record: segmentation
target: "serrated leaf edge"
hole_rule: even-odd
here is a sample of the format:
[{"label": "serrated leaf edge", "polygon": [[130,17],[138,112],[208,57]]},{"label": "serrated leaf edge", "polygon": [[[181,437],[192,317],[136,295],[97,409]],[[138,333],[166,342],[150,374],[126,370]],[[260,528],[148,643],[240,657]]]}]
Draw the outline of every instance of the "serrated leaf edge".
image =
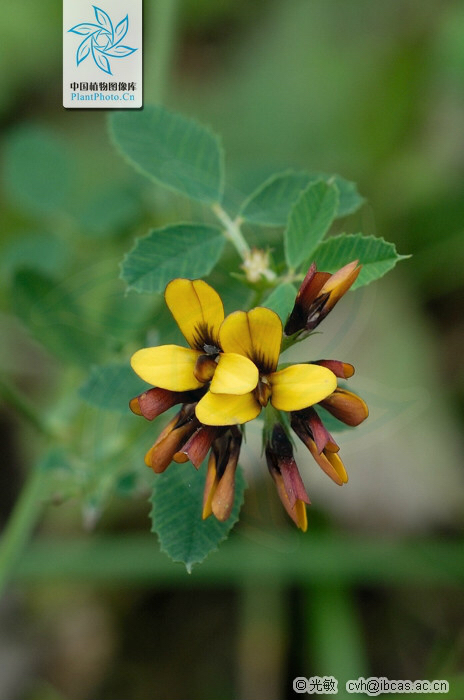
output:
[{"label": "serrated leaf edge", "polygon": [[108,117],[108,129],[111,143],[127,164],[145,177],[162,187],[170,191],[195,201],[199,201],[209,206],[216,204],[221,204],[223,200],[225,187],[225,151],[223,145],[221,136],[216,133],[210,125],[206,125],[192,117],[184,115],[176,111],[168,109],[161,105],[147,105],[147,107],[153,106],[160,107],[169,114],[190,121],[206,131],[216,140],[219,152],[219,158],[220,172],[218,192],[219,196],[218,200],[198,200],[172,186],[165,183],[153,175],[149,173],[130,158],[124,151],[119,144],[114,129],[114,119],[117,118],[117,114],[110,114]]},{"label": "serrated leaf edge", "polygon": [[[153,496],[156,485],[156,481],[154,482],[152,492],[148,500],[151,505],[149,516],[151,525],[150,527],[150,531],[157,536],[160,549],[172,562],[182,564],[186,567],[187,573],[191,574],[194,566],[203,563],[207,557],[218,550],[221,543],[227,539],[229,534],[238,522],[241,509],[244,503],[244,496],[247,486],[247,485],[244,475],[244,471],[239,463],[236,470],[240,470],[244,485],[242,496],[238,505],[238,509],[237,516],[224,536],[218,540],[216,546],[209,550],[202,559],[191,562],[187,562],[180,559],[176,559],[163,547],[160,536],[154,528],[153,515],[155,507],[153,500]],[[199,523],[202,523],[199,507]],[[157,475],[154,479],[159,479],[163,475]],[[175,468],[174,464],[169,468]],[[197,476],[201,472],[196,472]]]},{"label": "serrated leaf edge", "polygon": [[[204,224],[196,222],[179,222],[175,224],[169,224],[165,226],[152,229],[150,229],[148,233],[142,236],[139,236],[134,239],[134,243],[131,249],[125,253],[119,264],[120,273],[119,277],[126,285],[126,292],[134,291],[140,294],[146,294],[147,292],[138,288],[131,284],[129,284],[123,275],[123,268],[124,264],[128,258],[136,249],[140,241],[147,238],[156,232],[163,232],[170,229],[185,226],[190,228],[195,227],[193,228],[216,230],[222,237],[223,233],[221,228],[212,224]],[[161,294],[161,292],[150,292],[154,294]]]},{"label": "serrated leaf edge", "polygon": [[[311,254],[307,260],[310,262],[316,258],[318,250],[323,246],[327,245],[330,241],[342,238],[345,240],[354,238],[359,239],[379,241],[385,244],[393,247],[393,251],[395,256],[394,265],[395,267],[398,262],[412,257],[412,254],[403,255],[398,253],[396,248],[396,244],[390,241],[387,241],[383,236],[365,235],[360,232],[353,234],[341,233],[336,236],[330,237],[322,241],[318,246]],[[387,270],[381,275],[358,286],[354,285],[352,290],[367,286],[385,276],[390,270]],[[381,262],[381,260],[375,262]]]}]

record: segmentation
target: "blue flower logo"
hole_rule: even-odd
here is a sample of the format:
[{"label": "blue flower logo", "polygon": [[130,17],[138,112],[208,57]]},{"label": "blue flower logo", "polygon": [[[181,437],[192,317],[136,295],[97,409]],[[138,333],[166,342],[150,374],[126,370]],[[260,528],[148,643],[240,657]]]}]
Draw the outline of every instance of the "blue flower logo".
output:
[{"label": "blue flower logo", "polygon": [[128,14],[114,27],[109,15],[103,10],[93,5],[97,23],[82,23],[74,26],[68,31],[85,37],[78,47],[76,55],[76,62],[78,67],[90,54],[99,69],[112,76],[109,58],[123,58],[129,56],[138,49],[120,44],[128,32],[129,24]]}]

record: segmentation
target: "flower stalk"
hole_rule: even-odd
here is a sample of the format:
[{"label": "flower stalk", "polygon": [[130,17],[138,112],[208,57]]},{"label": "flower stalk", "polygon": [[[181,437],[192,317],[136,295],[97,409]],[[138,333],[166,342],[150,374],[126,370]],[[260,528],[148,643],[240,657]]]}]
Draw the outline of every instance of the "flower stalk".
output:
[{"label": "flower stalk", "polygon": [[233,244],[241,258],[245,261],[247,260],[250,254],[250,248],[240,229],[240,220],[232,220],[225,210],[222,207],[219,203],[212,205],[212,210],[219,220],[223,225],[225,229],[225,237]]}]

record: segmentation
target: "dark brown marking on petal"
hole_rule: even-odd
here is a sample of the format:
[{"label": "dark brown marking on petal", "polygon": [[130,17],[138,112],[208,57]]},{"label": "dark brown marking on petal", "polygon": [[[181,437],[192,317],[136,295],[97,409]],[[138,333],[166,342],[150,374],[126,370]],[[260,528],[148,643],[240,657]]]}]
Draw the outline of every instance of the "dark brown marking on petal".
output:
[{"label": "dark brown marking on petal", "polygon": [[201,321],[195,328],[193,335],[193,347],[209,355],[217,355],[220,351],[219,340],[213,326],[209,325],[206,321]]}]

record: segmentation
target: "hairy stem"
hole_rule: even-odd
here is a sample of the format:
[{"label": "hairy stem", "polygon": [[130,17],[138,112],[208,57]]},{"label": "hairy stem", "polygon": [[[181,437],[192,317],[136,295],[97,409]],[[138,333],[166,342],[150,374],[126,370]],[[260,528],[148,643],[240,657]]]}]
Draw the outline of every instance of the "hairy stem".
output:
[{"label": "hairy stem", "polygon": [[227,238],[234,246],[242,259],[246,260],[250,252],[250,248],[242,233],[238,221],[233,221],[219,203],[217,203],[212,206],[212,210],[223,225],[225,229],[225,234]]}]

